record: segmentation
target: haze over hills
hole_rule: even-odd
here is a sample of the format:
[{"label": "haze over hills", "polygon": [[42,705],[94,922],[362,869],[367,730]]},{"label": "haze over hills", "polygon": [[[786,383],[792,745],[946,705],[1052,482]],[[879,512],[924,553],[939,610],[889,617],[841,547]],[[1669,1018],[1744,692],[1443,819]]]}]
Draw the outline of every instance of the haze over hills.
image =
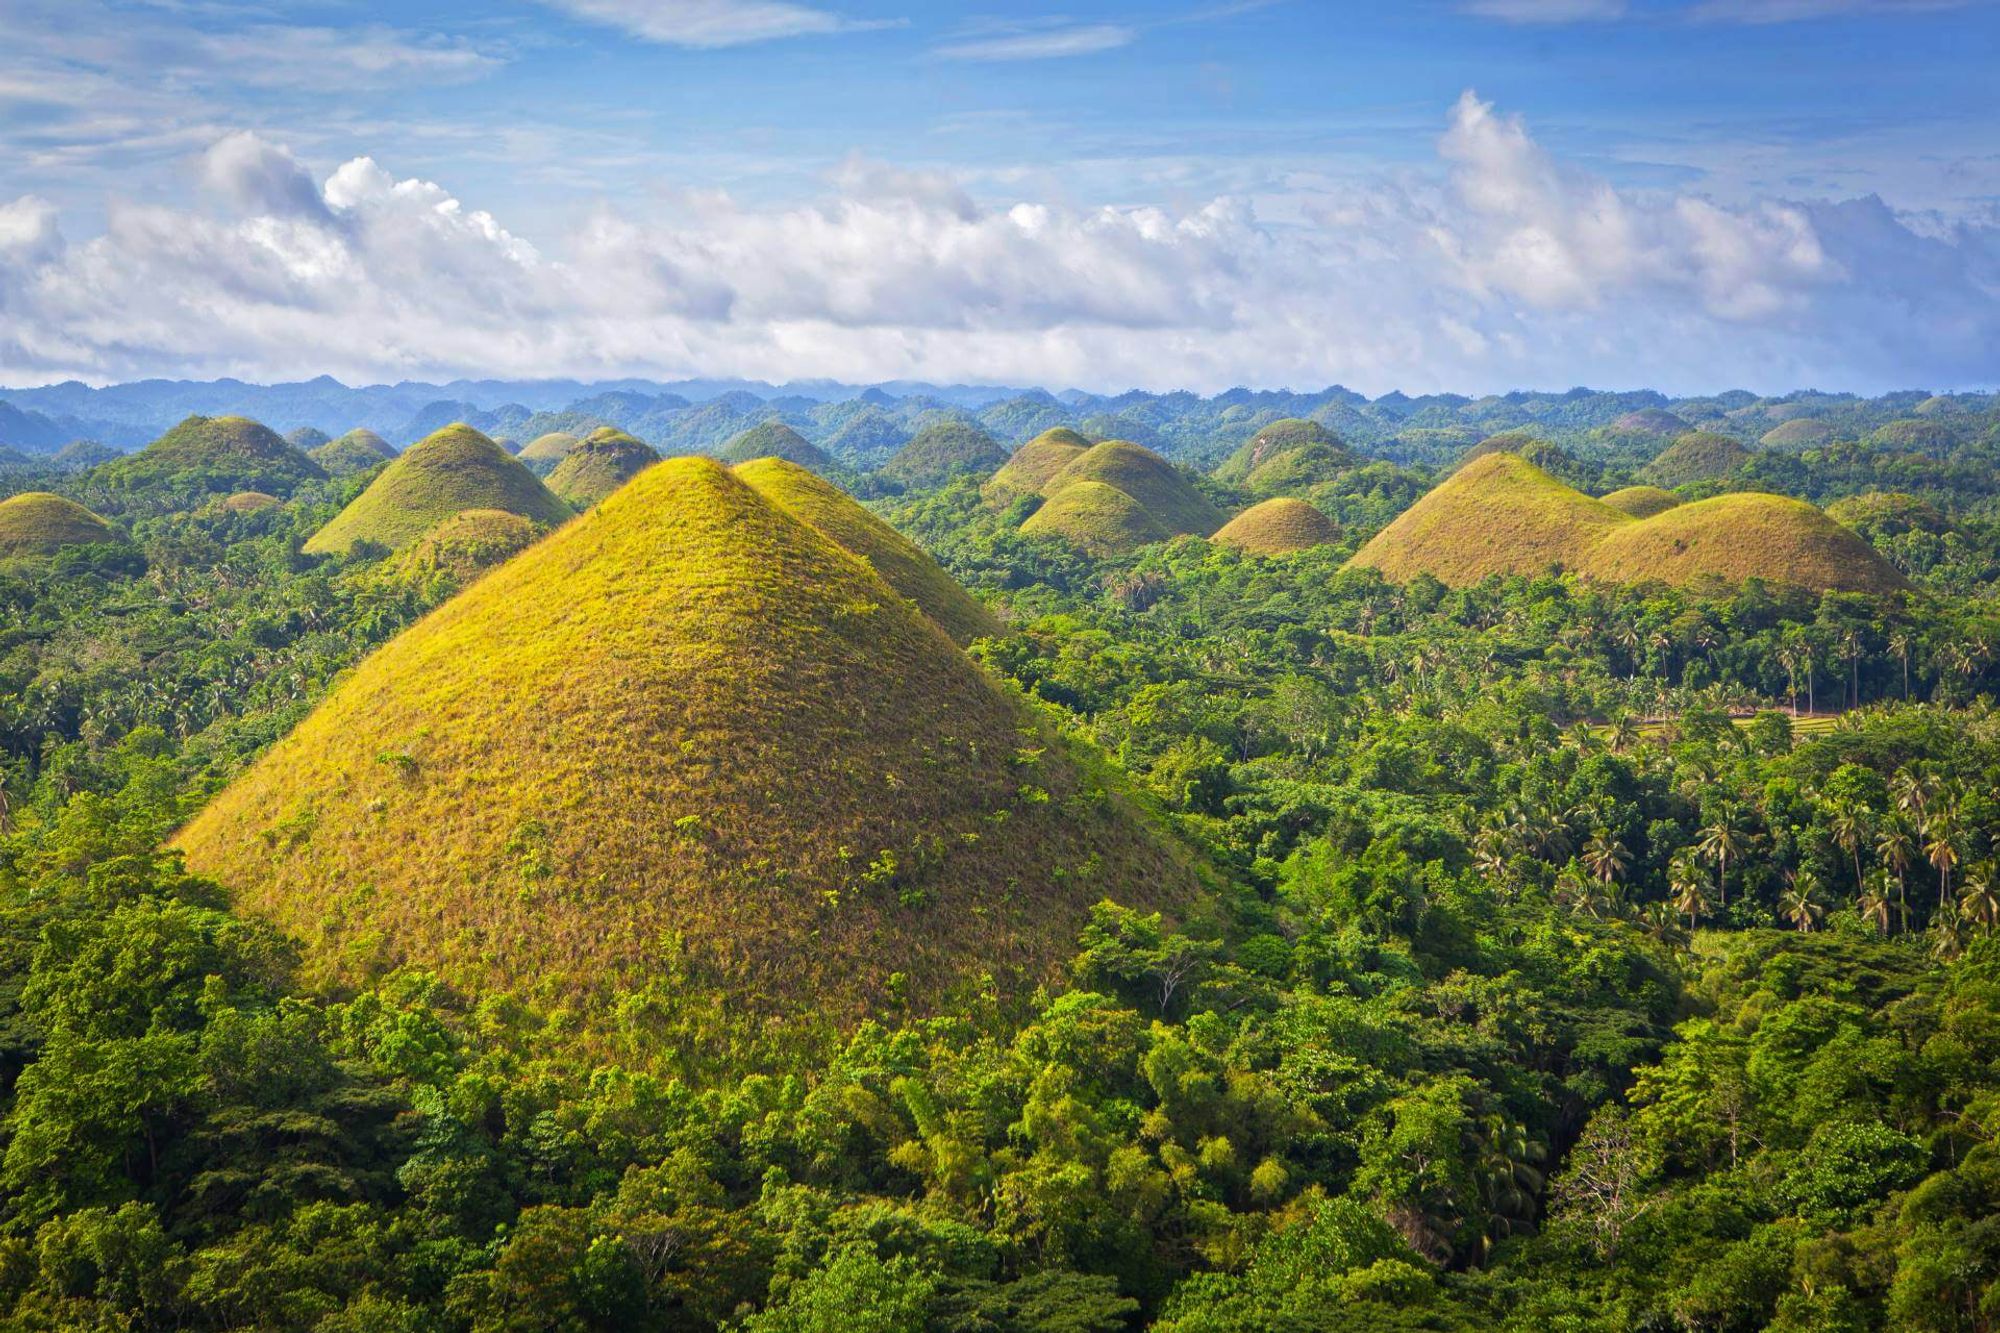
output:
[{"label": "haze over hills", "polygon": [[[846,1018],[884,997],[899,972],[911,998],[926,1002],[989,975],[1010,989],[1047,979],[1098,898],[1169,905],[1198,891],[1184,856],[1159,840],[872,568],[824,535],[839,524],[805,521],[714,461],[682,458],[650,468],[600,505],[491,573],[363,663],[298,730],[268,753],[175,837],[192,866],[235,887],[245,904],[305,938],[316,971],[348,977],[407,960],[467,982],[521,985],[605,1017],[614,991],[666,982],[664,933],[676,932],[694,983],[766,1012]],[[765,489],[788,479],[835,503],[804,471],[779,462],[751,472]]]}]

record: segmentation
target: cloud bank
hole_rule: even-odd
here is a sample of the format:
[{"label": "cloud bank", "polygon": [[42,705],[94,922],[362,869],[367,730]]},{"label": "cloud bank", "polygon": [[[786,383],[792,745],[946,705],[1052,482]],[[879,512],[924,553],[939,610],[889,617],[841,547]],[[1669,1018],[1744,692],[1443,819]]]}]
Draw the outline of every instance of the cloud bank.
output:
[{"label": "cloud bank", "polygon": [[437,183],[404,178],[363,156],[318,180],[285,149],[247,132],[224,136],[199,161],[208,209],[114,203],[99,234],[73,239],[49,204],[31,197],[0,203],[0,382],[231,374],[265,380],[329,372],[351,381],[457,375],[919,378],[1116,388],[1347,383],[1362,390],[1650,385],[1671,390],[1991,386],[2000,363],[2000,222],[1903,216],[1877,198],[1722,205],[1696,194],[1622,191],[1549,155],[1522,124],[1468,92],[1449,113],[1431,171],[1317,189],[1279,226],[1242,199],[1222,197],[1183,209],[978,203],[950,179],[856,160],[833,175],[826,198],[803,206],[752,209],[720,195],[688,195],[671,218],[635,218],[602,208],[562,241],[538,248]]}]

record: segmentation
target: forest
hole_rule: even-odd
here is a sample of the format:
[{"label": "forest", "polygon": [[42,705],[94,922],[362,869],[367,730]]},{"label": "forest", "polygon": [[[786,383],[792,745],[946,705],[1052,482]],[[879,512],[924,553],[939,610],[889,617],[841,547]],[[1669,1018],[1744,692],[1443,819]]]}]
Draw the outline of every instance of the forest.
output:
[{"label": "forest", "polygon": [[[1191,532],[1108,552],[1033,531],[1040,495],[993,496],[985,470],[829,470],[980,601],[968,655],[1051,740],[1018,740],[1015,805],[986,815],[990,829],[1052,803],[1035,745],[1063,746],[1201,867],[1201,903],[1094,902],[1048,976],[904,995],[894,977],[860,1022],[753,1022],[673,952],[594,1029],[522,976],[514,989],[300,937],[190,866],[173,836],[386,644],[450,614],[506,552],[396,557],[369,540],[325,556],[306,545],[396,463],[342,472],[271,455],[142,453],[75,472],[30,465],[0,475],[9,493],[57,491],[104,517],[108,535],[0,566],[0,1323],[26,1330],[93,1329],[1069,1333],[1354,1330],[1992,1330],[2000,1323],[2000,524],[1990,509],[1998,438],[1985,417],[1907,447],[1876,435],[1755,451],[1669,483],[1678,500],[1770,491],[1825,505],[1898,574],[1897,592],[1816,591],[1764,580],[1612,583],[1553,568],[1449,584],[1352,564],[1355,552],[1447,479],[1464,440],[1356,452],[1281,487],[1330,519],[1333,540],[1267,557]],[[1599,429],[1504,445],[1593,495],[1633,483],[1670,440]],[[889,860],[841,892],[888,884],[881,917],[921,933],[946,905]],[[1265,496],[1250,481],[1180,466],[1177,481],[1224,514]],[[585,889],[556,884],[524,838],[519,899]],[[617,492],[517,560],[632,509]],[[382,753],[383,781],[424,781],[428,750]],[[1211,463],[1276,418],[1275,410],[1187,457]]]}]

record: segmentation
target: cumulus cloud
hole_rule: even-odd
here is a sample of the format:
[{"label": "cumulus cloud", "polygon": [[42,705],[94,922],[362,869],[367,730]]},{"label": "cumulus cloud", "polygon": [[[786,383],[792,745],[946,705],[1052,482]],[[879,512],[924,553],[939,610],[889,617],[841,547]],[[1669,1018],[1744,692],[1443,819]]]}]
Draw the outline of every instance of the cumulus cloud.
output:
[{"label": "cumulus cloud", "polygon": [[1237,197],[1183,207],[1087,207],[1036,199],[982,204],[952,177],[854,159],[832,173],[826,198],[783,207],[751,207],[720,194],[690,195],[643,219],[600,207],[561,240],[537,246],[434,183],[356,157],[315,184],[285,150],[250,135],[229,135],[204,154],[202,177],[232,212],[115,206],[100,234],[66,242],[52,208],[31,198],[0,206],[0,382],[169,374],[373,378],[465,374],[902,378],[1217,389],[1235,383],[1468,390],[1589,383],[1683,389],[1986,384],[2000,363],[2000,224],[1904,217],[1879,199],[1722,204],[1697,194],[1623,191],[1548,154],[1522,122],[1467,93],[1448,115],[1432,171],[1318,187],[1274,223]]}]

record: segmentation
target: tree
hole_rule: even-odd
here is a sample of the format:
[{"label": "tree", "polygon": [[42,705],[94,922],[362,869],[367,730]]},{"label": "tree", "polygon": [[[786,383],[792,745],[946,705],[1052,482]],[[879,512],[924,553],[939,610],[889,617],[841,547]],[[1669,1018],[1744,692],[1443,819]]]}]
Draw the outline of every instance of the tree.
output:
[{"label": "tree", "polygon": [[1844,797],[1833,803],[1830,812],[1829,831],[1836,844],[1849,854],[1852,862],[1856,890],[1860,891],[1863,886],[1860,852],[1868,838],[1870,827],[1868,812],[1854,799]]},{"label": "tree", "polygon": [[1706,883],[1693,854],[1683,851],[1675,856],[1669,866],[1669,886],[1673,894],[1673,905],[1675,910],[1687,915],[1690,932],[1694,930],[1700,917],[1706,915],[1710,906],[1705,893]]},{"label": "tree", "polygon": [[1880,878],[1881,872],[1877,872],[1877,876],[1862,893],[1857,903],[1857,909],[1863,919],[1875,927],[1878,935],[1885,935],[1889,932],[1892,921],[1892,910],[1890,901]]},{"label": "tree", "polygon": [[1989,933],[2000,926],[2000,888],[1996,888],[1996,867],[1990,862],[1975,866],[1966,877],[1959,894],[1959,911],[1964,918]]},{"label": "tree", "polygon": [[1619,840],[1606,828],[1600,827],[1594,831],[1583,852],[1583,863],[1597,881],[1608,889],[1615,882],[1621,879],[1631,860],[1630,854]]},{"label": "tree", "polygon": [[1809,870],[1801,870],[1793,877],[1790,885],[1780,900],[1780,913],[1800,933],[1808,933],[1816,929],[1825,916],[1825,909],[1817,900],[1817,882]]},{"label": "tree", "polygon": [[1723,806],[1712,824],[1699,831],[1697,846],[1702,855],[1715,862],[1718,867],[1718,886],[1722,908],[1727,909],[1727,874],[1730,861],[1741,857],[1747,849],[1747,837],[1736,828],[1734,807]]},{"label": "tree", "polygon": [[1898,819],[1883,823],[1876,840],[1876,853],[1884,865],[1896,877],[1901,928],[1906,934],[1910,928],[1907,894],[1907,874],[1917,855],[1917,845],[1907,826]]}]

